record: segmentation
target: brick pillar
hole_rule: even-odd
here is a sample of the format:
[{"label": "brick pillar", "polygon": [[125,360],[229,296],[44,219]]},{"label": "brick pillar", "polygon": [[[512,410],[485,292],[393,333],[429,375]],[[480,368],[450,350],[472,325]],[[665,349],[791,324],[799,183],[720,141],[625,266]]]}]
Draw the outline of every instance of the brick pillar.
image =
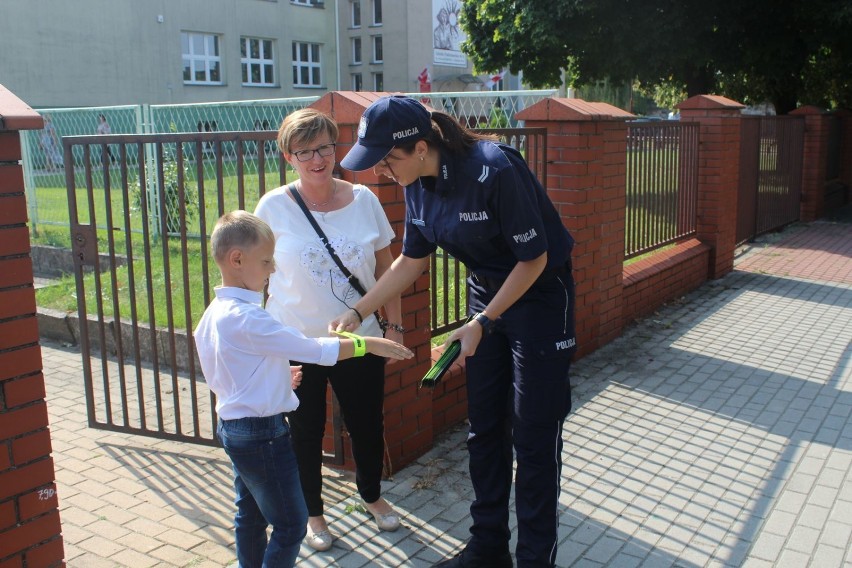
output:
[{"label": "brick pillar", "polygon": [[833,120],[825,110],[814,106],[805,106],[794,110],[789,114],[804,116],[805,124],[803,151],[800,221],[812,221],[823,216],[825,212],[826,175],[828,162],[828,156],[829,120]]},{"label": "brick pillar", "polygon": [[20,130],[39,129],[43,124],[40,116],[0,84],[0,567],[37,567],[62,566],[64,558],[49,429],[37,321],[26,207],[21,159]]},{"label": "brick pillar", "polygon": [[515,118],[525,121],[525,127],[547,127],[548,161],[546,188],[576,242],[572,257],[576,287],[576,314],[578,355],[583,356],[616,338],[622,332],[622,282],[624,254],[626,193],[626,120],[634,116],[606,103],[589,103],[579,99],[546,99],[518,113]]},{"label": "brick pillar", "polygon": [[[389,363],[386,368],[385,389],[385,437],[390,463],[385,466],[390,472],[398,470],[432,448],[434,435],[432,390],[418,390],[419,381],[431,365],[431,323],[429,274],[425,273],[402,296],[402,324],[407,330],[404,337],[405,344],[415,352],[414,360]],[[364,92],[330,92],[310,106],[334,116],[340,130],[336,159],[341,160],[355,142],[361,115],[371,103],[386,93]],[[395,258],[400,253],[405,211],[403,189],[396,183],[383,176],[376,176],[372,171],[352,172],[340,169],[342,179],[368,186],[379,198],[397,236],[391,246]],[[355,466],[348,450],[344,467],[351,469]]]},{"label": "brick pillar", "polygon": [[698,185],[697,238],[711,247],[709,278],[719,278],[732,270],[736,240],[740,139],[740,112],[744,105],[720,96],[698,95],[688,99],[677,106],[681,113],[681,122],[699,122],[699,141],[700,147]]}]

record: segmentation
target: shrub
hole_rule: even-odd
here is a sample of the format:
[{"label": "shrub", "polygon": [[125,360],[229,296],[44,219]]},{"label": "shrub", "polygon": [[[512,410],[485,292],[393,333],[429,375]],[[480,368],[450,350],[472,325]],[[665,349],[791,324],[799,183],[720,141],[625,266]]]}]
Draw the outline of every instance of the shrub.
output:
[{"label": "shrub", "polygon": [[[172,157],[165,157],[163,164],[163,187],[159,189],[158,195],[164,196],[165,202],[158,210],[166,215],[166,226],[169,233],[180,233],[181,225],[180,219],[181,191],[178,173],[178,165]],[[189,222],[194,220],[198,213],[198,196],[197,187],[187,183],[190,174],[184,164],[183,178],[184,182],[183,193],[185,213],[185,220]],[[133,190],[133,209],[137,211],[141,209],[143,194],[141,180],[137,177],[132,183]],[[159,227],[154,227],[154,233],[159,232]],[[149,201],[147,209],[151,210],[151,205]]]}]

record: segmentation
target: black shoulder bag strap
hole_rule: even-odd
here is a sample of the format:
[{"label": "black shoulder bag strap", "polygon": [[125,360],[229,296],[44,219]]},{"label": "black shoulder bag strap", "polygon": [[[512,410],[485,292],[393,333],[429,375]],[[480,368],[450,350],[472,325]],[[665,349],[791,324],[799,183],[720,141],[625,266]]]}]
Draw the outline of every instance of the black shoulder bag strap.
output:
[{"label": "black shoulder bag strap", "polygon": [[[362,297],[366,295],[366,291],[356,276],[351,273],[345,266],[339,258],[327,237],[307,207],[295,186],[292,182],[288,187],[296,202],[299,206],[323,243],[330,256],[352,286]],[[387,322],[381,316],[377,310],[374,314],[384,334],[386,330]]]}]

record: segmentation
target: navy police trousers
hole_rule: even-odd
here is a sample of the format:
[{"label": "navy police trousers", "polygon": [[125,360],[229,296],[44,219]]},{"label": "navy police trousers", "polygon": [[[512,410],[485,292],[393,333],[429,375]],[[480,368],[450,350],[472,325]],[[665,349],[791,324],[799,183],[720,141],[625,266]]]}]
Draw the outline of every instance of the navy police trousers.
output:
[{"label": "navy police trousers", "polygon": [[[512,481],[513,447],[518,461],[515,492],[518,535],[516,558],[519,566],[553,566],[556,559],[559,500],[562,458],[562,425],[571,407],[569,372],[571,360],[576,350],[574,326],[574,287],[569,264],[565,269],[547,272],[532,288],[498,319],[493,331],[483,337],[475,354],[466,360],[467,389],[470,430],[467,444],[470,456],[470,473],[476,498],[471,507],[472,537],[467,547],[473,553],[487,557],[508,552],[510,536],[509,523],[509,501]],[[495,293],[474,277],[469,280],[469,303],[472,314],[482,310]]]}]

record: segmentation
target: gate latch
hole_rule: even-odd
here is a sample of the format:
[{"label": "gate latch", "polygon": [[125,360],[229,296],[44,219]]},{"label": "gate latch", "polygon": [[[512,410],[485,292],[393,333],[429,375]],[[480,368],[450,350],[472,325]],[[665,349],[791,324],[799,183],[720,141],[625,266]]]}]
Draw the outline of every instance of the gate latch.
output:
[{"label": "gate latch", "polygon": [[73,232],[72,247],[75,266],[96,266],[98,254],[96,229],[91,225],[78,225]]}]

